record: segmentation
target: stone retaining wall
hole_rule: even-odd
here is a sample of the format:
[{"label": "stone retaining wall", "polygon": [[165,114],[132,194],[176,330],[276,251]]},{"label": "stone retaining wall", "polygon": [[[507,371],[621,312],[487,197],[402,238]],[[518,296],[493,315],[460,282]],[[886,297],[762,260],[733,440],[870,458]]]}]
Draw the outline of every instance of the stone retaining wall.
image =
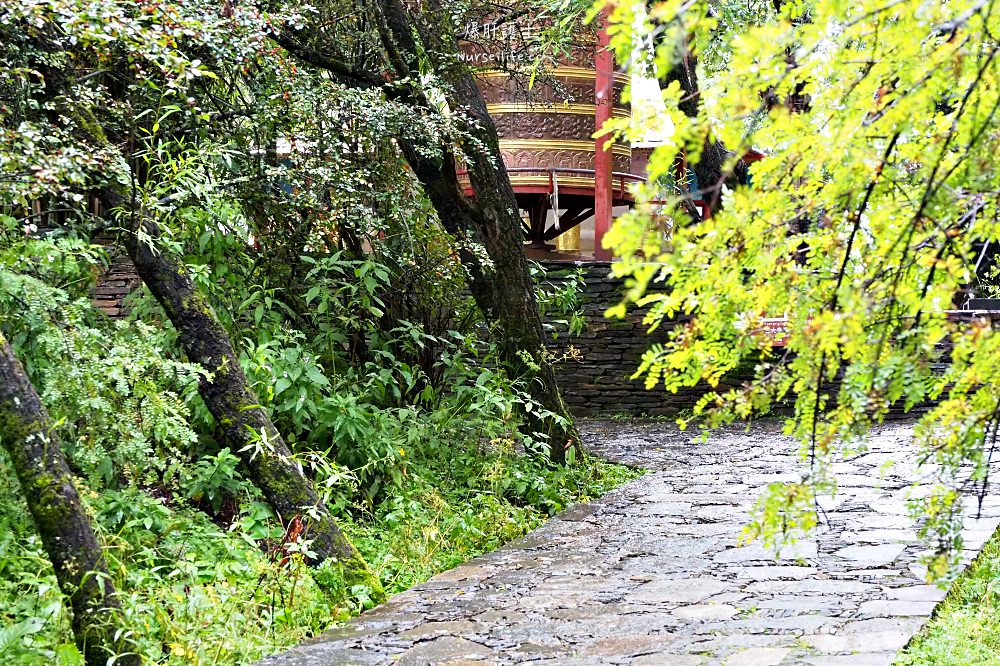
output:
[{"label": "stone retaining wall", "polygon": [[[585,283],[582,308],[586,323],[585,331],[577,337],[569,337],[562,325],[558,340],[550,345],[557,355],[571,345],[580,351],[579,360],[566,359],[557,368],[559,384],[572,412],[578,416],[675,416],[693,407],[701,397],[712,390],[724,391],[754,378],[752,368],[731,373],[715,390],[703,384],[670,393],[662,385],[646,391],[643,379],[629,379],[639,365],[643,353],[653,344],[665,341],[676,322],[665,322],[651,334],[642,322],[646,310],[632,307],[624,319],[609,319],[604,316],[606,309],[619,302],[623,291],[623,281],[612,276],[609,262],[586,262],[542,261],[552,283],[559,283],[574,271],[582,269]],[[956,310],[948,314],[953,320],[967,322],[984,317],[990,318],[996,326],[1000,326],[1000,311],[972,310]],[[907,416],[901,403],[892,408],[887,417],[891,419]],[[916,406],[910,413],[925,411],[931,404]],[[836,381],[828,390],[836,391]]]},{"label": "stone retaining wall", "polygon": [[646,391],[643,379],[629,379],[639,365],[642,355],[652,344],[665,341],[672,326],[667,324],[651,334],[642,322],[645,311],[632,307],[624,319],[608,319],[603,315],[609,307],[619,302],[624,282],[612,276],[609,262],[552,262],[542,262],[551,282],[559,283],[576,270],[583,270],[584,281],[582,310],[585,318],[585,329],[578,337],[569,337],[564,326],[552,324],[561,333],[551,348],[558,354],[571,345],[580,352],[580,360],[566,359],[557,366],[558,381],[572,412],[578,416],[605,416],[618,414],[636,416],[672,416],[692,407],[709,389],[703,386],[682,389],[677,393],[669,393],[662,386]]},{"label": "stone retaining wall", "polygon": [[[610,275],[610,262],[543,262],[551,282],[558,283],[575,270],[583,269],[585,282],[583,310],[586,321],[585,330],[577,337],[569,338],[564,325],[551,324],[562,331],[552,347],[557,354],[571,345],[581,352],[579,360],[566,359],[558,367],[560,385],[574,414],[580,416],[621,414],[659,416],[675,415],[684,408],[690,408],[705,391],[704,387],[683,390],[677,394],[669,394],[661,388],[645,391],[642,380],[630,380],[644,351],[653,343],[664,340],[669,327],[650,336],[642,324],[642,312],[633,309],[623,321],[604,318],[605,310],[618,301],[622,286],[622,281]],[[98,239],[100,243],[108,245],[112,260],[110,268],[92,292],[92,303],[109,316],[117,317],[125,315],[124,298],[141,284],[131,261],[122,249],[106,239]]]},{"label": "stone retaining wall", "polygon": [[112,318],[117,318],[126,315],[125,300],[130,293],[141,285],[135,266],[124,250],[110,238],[104,237],[98,237],[93,242],[107,247],[110,258],[110,264],[106,273],[100,277],[96,286],[91,292],[91,301],[94,306]]}]

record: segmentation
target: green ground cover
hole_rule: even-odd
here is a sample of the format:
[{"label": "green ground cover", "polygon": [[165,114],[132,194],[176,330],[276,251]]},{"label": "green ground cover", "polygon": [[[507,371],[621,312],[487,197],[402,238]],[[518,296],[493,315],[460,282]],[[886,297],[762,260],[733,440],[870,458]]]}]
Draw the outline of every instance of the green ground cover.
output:
[{"label": "green ground cover", "polygon": [[910,644],[895,662],[901,666],[980,666],[1000,663],[1000,530],[993,536],[971,565],[955,582],[929,624]]},{"label": "green ground cover", "polygon": [[[324,631],[371,605],[367,589],[339,590],[337,571],[305,567],[301,557],[278,546],[281,531],[268,507],[243,488],[238,502],[227,502],[214,517],[181,495],[160,489],[131,487],[118,490],[84,491],[124,602],[128,631],[148,664],[246,664]],[[499,446],[485,455],[479,451],[414,450],[406,481],[368,509],[345,512],[341,520],[390,593],[401,591],[438,573],[526,534],[568,503],[592,498],[639,475],[637,471],[587,458],[568,468],[555,469]],[[68,614],[50,567],[5,458],[0,460],[0,653],[3,664],[82,665],[70,630]]]},{"label": "green ground cover", "polygon": [[[521,536],[570,503],[591,499],[636,476],[638,472],[570,452],[567,466],[550,463],[547,438],[519,432],[524,414],[541,409],[526,393],[526,378],[509,376],[456,279],[416,280],[405,289],[416,317],[385,323],[403,268],[330,256],[300,258],[310,270],[307,305],[293,311],[293,295],[259,285],[254,261],[240,261],[245,246],[223,234],[211,274],[231,276],[231,282],[207,279],[202,287],[212,298],[239,344],[240,361],[252,387],[326,505],[392,594]],[[347,582],[336,566],[311,567],[310,539],[296,516],[276,516],[226,440],[197,392],[203,369],[186,361],[176,345],[177,334],[147,293],[133,294],[131,318],[115,322],[95,312],[87,295],[108,262],[103,250],[69,234],[37,239],[26,237],[0,217],[0,294],[0,329],[9,337],[44,403],[102,547],[125,612],[120,627],[145,664],[246,664],[306,639],[372,606],[377,591]],[[7,456],[0,454],[0,664],[79,666],[67,607]],[[574,285],[538,289],[542,308],[573,317]],[[441,322],[426,312],[440,306]]]}]

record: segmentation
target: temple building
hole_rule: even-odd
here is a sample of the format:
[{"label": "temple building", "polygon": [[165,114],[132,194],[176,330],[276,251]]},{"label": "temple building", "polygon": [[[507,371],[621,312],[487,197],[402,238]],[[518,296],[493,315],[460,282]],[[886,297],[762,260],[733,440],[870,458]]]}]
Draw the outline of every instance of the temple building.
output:
[{"label": "temple building", "polygon": [[[540,27],[523,18],[506,21],[490,18],[467,25],[461,39],[463,57],[473,69],[498,131],[502,155],[525,222],[526,249],[533,258],[610,259],[600,244],[614,217],[635,203],[631,187],[645,180],[646,160],[652,148],[617,143],[604,150],[607,139],[593,137],[608,118],[628,118],[632,109],[621,100],[628,76],[616,71],[603,29],[586,30],[540,73],[532,69],[530,82],[526,80],[524,63],[517,60]],[[475,196],[465,180],[467,194]]]}]

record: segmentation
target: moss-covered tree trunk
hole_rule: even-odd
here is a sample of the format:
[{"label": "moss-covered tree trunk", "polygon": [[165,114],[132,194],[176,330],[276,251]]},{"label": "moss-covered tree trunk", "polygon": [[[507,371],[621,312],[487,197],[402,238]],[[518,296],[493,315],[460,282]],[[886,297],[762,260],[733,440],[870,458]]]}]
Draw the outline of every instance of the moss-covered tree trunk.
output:
[{"label": "moss-covered tree trunk", "polygon": [[205,368],[212,375],[200,381],[199,391],[209,410],[221,427],[227,443],[241,459],[252,481],[286,522],[298,515],[306,526],[305,538],[312,540],[312,550],[316,555],[315,564],[331,560],[341,568],[346,586],[365,585],[371,589],[377,601],[385,597],[380,581],[325,507],[312,482],[305,474],[250,387],[227,333],[204,297],[198,292],[183,264],[157,245],[160,235],[158,225],[138,211],[128,209],[131,203],[116,193],[104,191],[102,198],[109,209],[120,208],[132,217],[131,228],[125,236],[125,245],[140,277],[163,308],[179,335],[179,341],[189,359]]},{"label": "moss-covered tree trunk", "polygon": [[444,159],[429,158],[417,146],[402,138],[398,142],[448,232],[463,244],[468,241],[483,245],[493,266],[485,267],[467,250],[462,260],[469,272],[469,287],[478,306],[493,326],[505,362],[515,376],[527,378],[530,397],[552,416],[541,417],[537,409],[527,412],[528,432],[545,435],[552,461],[563,462],[570,446],[579,446],[579,436],[557,385],[554,365],[545,345],[543,328],[523,246],[522,223],[515,195],[501,157],[497,131],[470,70],[458,57],[459,49],[448,10],[435,0],[423,4],[423,14],[413,17],[400,0],[379,0],[372,5],[377,16],[380,35],[389,60],[400,78],[420,79],[420,53],[431,59],[438,75],[448,86],[449,107],[461,118],[469,138],[463,147],[468,159],[464,166],[476,195],[472,201],[465,196],[458,181],[456,163],[451,146],[441,146]]},{"label": "moss-covered tree trunk", "polygon": [[58,441],[50,434],[52,423],[34,388],[8,342],[0,334],[0,439],[10,458],[61,589],[72,607],[72,627],[76,643],[89,666],[104,666],[110,657],[118,655],[115,663],[125,666],[139,666],[138,655],[126,653],[127,647],[116,635],[121,629],[121,608],[101,549],[80,499]]}]

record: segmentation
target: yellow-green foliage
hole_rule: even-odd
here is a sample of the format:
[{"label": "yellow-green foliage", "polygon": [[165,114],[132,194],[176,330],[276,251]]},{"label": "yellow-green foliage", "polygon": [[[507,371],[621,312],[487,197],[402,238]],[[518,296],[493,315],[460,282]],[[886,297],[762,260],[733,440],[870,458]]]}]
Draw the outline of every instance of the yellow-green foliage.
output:
[{"label": "yellow-green foliage", "polygon": [[[674,134],[652,155],[651,176],[663,184],[682,155],[696,162],[706,138],[723,141],[736,159],[754,146],[766,155],[751,168],[752,185],[725,192],[724,208],[706,221],[693,221],[677,205],[683,197],[704,198],[679,186],[659,193],[653,183],[643,196],[668,198],[654,227],[649,203],[617,223],[607,239],[622,258],[615,271],[632,278],[630,300],[650,306],[649,325],[691,314],[690,324],[676,328],[669,343],[649,350],[640,370],[648,385],[674,390],[703,380],[712,386],[743,361],[756,359],[757,381],[749,387],[710,395],[695,409],[712,425],[768,409],[780,400],[794,399],[795,413],[787,428],[806,441],[813,479],[824,479],[823,467],[896,404],[907,409],[926,400],[943,399],[923,420],[918,435],[927,459],[936,464],[939,490],[920,507],[930,520],[925,532],[941,553],[933,569],[941,572],[956,541],[954,523],[960,512],[953,489],[965,482],[980,483],[1000,395],[1000,336],[987,324],[952,321],[946,313],[962,301],[961,287],[977,282],[972,270],[982,241],[999,239],[997,155],[1000,149],[1000,62],[997,58],[1000,15],[995,2],[978,0],[816,1],[753,5],[756,13],[734,28],[730,3],[665,1],[654,4],[618,2],[612,14],[613,43],[622,61],[667,71],[689,47],[713,66],[701,70],[701,110],[697,118],[686,117],[676,106],[683,93],[675,83],[663,93]],[[788,315],[787,348],[773,348],[761,319]],[[619,120],[618,131],[641,137],[650,123]],[[809,104],[792,111],[786,102],[796,93]],[[655,45],[655,51],[635,53],[638,41]],[[972,462],[972,476],[958,468],[962,460]],[[657,283],[665,288],[650,294],[648,286]],[[700,183],[704,190],[722,183]]]}]

